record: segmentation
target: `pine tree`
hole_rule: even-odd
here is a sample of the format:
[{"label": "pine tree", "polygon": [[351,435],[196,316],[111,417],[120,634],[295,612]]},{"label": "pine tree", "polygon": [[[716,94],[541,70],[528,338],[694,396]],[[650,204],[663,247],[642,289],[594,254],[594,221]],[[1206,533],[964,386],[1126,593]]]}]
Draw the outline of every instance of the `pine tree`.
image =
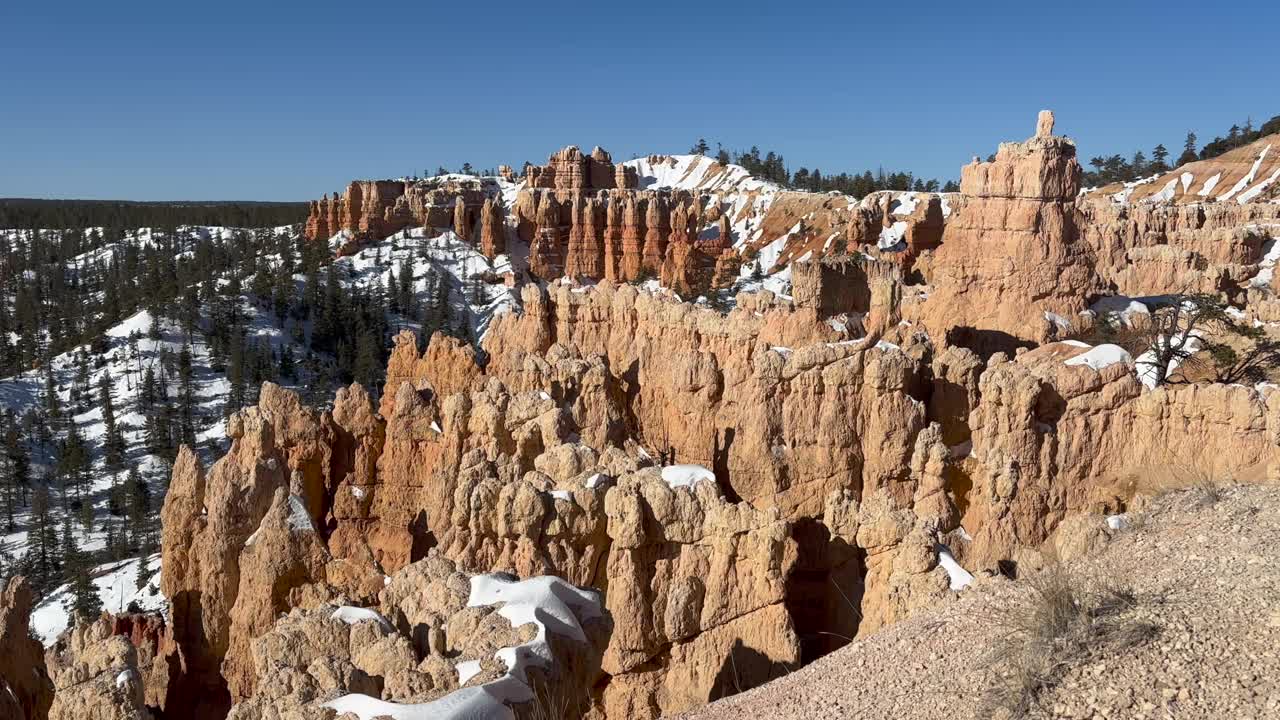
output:
[{"label": "pine tree", "polygon": [[2,453],[0,457],[0,503],[3,503],[5,523],[4,527],[7,532],[13,532],[15,528],[15,515],[19,498],[19,492],[13,470],[13,463],[7,453]]},{"label": "pine tree", "polygon": [[131,547],[140,552],[150,553],[149,542],[149,521],[151,509],[150,504],[151,499],[149,489],[135,466],[130,471],[125,483],[127,521]]},{"label": "pine tree", "polygon": [[91,622],[99,616],[102,611],[102,603],[92,579],[92,558],[79,548],[69,523],[64,522],[63,553],[69,593],[65,602],[65,608],[76,624]]},{"label": "pine tree", "polygon": [[401,314],[412,319],[416,314],[415,300],[413,289],[413,268],[410,260],[406,258],[401,261],[396,288],[396,303]]},{"label": "pine tree", "polygon": [[93,504],[89,499],[83,499],[80,505],[80,520],[84,533],[87,535],[93,532],[95,528],[96,517]]},{"label": "pine tree", "polygon": [[365,387],[372,389],[376,387],[381,365],[381,361],[379,357],[379,348],[380,344],[372,331],[366,331],[360,335],[353,374],[356,381]]},{"label": "pine tree", "polygon": [[39,484],[32,493],[30,520],[30,530],[27,540],[28,548],[24,560],[24,571],[32,580],[35,587],[43,592],[54,586],[60,577],[62,563],[57,532],[48,491],[44,484]]},{"label": "pine tree", "polygon": [[46,371],[44,377],[43,404],[48,417],[55,422],[59,421],[62,416],[61,402],[55,384],[52,372],[52,363],[46,365]]},{"label": "pine tree", "polygon": [[[6,457],[11,480],[23,503],[25,503],[30,486],[30,460],[28,452],[19,430],[16,418],[11,410],[6,410],[5,415],[5,430],[3,451]],[[31,412],[28,417],[35,416]]]},{"label": "pine tree", "polygon": [[282,262],[276,273],[276,278],[272,294],[272,302],[274,313],[279,323],[283,324],[288,315],[293,302],[295,288],[291,269]]},{"label": "pine tree", "polygon": [[75,354],[75,380],[73,388],[73,402],[78,408],[80,412],[89,408],[91,387],[87,354],[82,350]]},{"label": "pine tree", "polygon": [[184,344],[178,355],[178,372],[179,380],[178,403],[178,434],[180,443],[195,447],[194,392],[192,357],[190,346]]},{"label": "pine tree", "polygon": [[293,351],[291,345],[285,345],[280,353],[279,372],[280,377],[292,380],[296,380],[296,366]]},{"label": "pine tree", "polygon": [[98,398],[105,430],[103,440],[104,462],[108,470],[115,471],[122,467],[124,461],[125,443],[122,432],[116,423],[111,380],[105,372],[99,377],[98,390]]},{"label": "pine tree", "polygon": [[1141,151],[1136,151],[1130,163],[1130,174],[1132,178],[1144,177],[1148,171],[1148,165],[1145,154]]},{"label": "pine tree", "polygon": [[88,449],[75,423],[70,423],[67,427],[66,435],[59,445],[57,468],[62,481],[64,504],[68,495],[68,491],[73,490],[77,499],[82,496],[84,487],[87,483],[90,460]]},{"label": "pine tree", "polygon": [[1152,154],[1153,160],[1151,167],[1153,172],[1164,173],[1170,169],[1167,163],[1169,152],[1167,148],[1162,144],[1158,144],[1153,150]]},{"label": "pine tree", "polygon": [[247,393],[247,383],[245,375],[245,352],[243,338],[239,333],[234,333],[231,339],[228,361],[227,378],[229,385],[229,390],[224,411],[224,415],[229,415],[246,405]]},{"label": "pine tree", "polygon": [[1198,158],[1196,150],[1197,141],[1197,137],[1195,133],[1189,131],[1184,142],[1184,149],[1177,161],[1178,165],[1184,165],[1191,162],[1195,162]]}]

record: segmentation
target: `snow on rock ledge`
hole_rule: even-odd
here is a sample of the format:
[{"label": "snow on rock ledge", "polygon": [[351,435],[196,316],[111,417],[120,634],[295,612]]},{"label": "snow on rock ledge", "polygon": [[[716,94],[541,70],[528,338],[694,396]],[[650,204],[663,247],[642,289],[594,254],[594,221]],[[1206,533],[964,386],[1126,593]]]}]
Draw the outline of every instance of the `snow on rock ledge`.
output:
[{"label": "snow on rock ledge", "polygon": [[691,487],[701,481],[715,481],[714,472],[700,465],[688,464],[680,464],[663,467],[661,472],[662,478],[671,488]]},{"label": "snow on rock ledge", "polygon": [[388,631],[393,630],[390,624],[381,614],[369,609],[350,606],[341,606],[331,614],[329,618],[341,621],[349,625],[353,625],[362,622],[375,622]]},{"label": "snow on rock ledge", "polygon": [[1092,348],[1081,354],[1065,360],[1064,364],[1070,366],[1085,365],[1096,371],[1100,371],[1105,368],[1118,363],[1132,364],[1133,360],[1130,354],[1122,347],[1112,344],[1103,344]]},{"label": "snow on rock ledge", "polygon": [[[519,581],[505,573],[472,576],[467,607],[490,607],[499,605],[498,614],[510,621],[513,629],[530,623],[537,628],[533,639],[518,645],[499,649],[493,656],[506,667],[506,674],[476,687],[464,687],[434,701],[423,703],[392,703],[360,693],[345,694],[323,705],[340,713],[352,713],[364,720],[386,716],[398,720],[461,720],[471,718],[515,718],[510,704],[532,701],[535,697],[526,671],[532,667],[550,669],[556,661],[548,639],[552,633],[587,645],[588,639],[581,622],[601,617],[600,599],[596,593],[578,588],[557,577],[541,576]],[[465,661],[456,666],[460,685],[480,673],[480,661]],[[343,617],[382,618],[374,612],[355,608],[338,608],[333,617],[348,610]]]}]

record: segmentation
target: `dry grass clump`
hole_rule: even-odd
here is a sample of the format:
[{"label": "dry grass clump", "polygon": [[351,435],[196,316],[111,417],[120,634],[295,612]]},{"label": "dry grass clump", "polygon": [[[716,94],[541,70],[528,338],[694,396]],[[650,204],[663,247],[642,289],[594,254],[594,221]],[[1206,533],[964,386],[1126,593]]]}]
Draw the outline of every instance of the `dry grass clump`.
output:
[{"label": "dry grass clump", "polygon": [[530,687],[534,696],[528,703],[518,706],[517,717],[521,720],[573,720],[584,715],[587,705],[582,697],[576,697],[571,689],[560,683],[553,683],[538,674],[530,676]]},{"label": "dry grass clump", "polygon": [[1009,607],[995,619],[1000,631],[987,658],[988,683],[983,700],[984,716],[1024,717],[1033,708],[1038,697],[1056,684],[1070,667],[1099,652],[1113,652],[1145,642],[1160,632],[1158,625],[1132,617],[1139,601],[1133,593],[1072,574],[1058,564],[1030,577],[1025,583],[1028,591],[1022,600]]},{"label": "dry grass clump", "polygon": [[1196,506],[1208,506],[1216,504],[1222,500],[1227,489],[1237,484],[1259,484],[1267,481],[1267,468],[1265,462],[1242,468],[1235,468],[1231,471],[1207,468],[1204,458],[1198,461],[1190,459],[1168,463],[1159,467],[1136,468],[1128,479],[1129,490],[1132,494],[1158,498],[1177,492],[1186,491],[1196,502]]}]

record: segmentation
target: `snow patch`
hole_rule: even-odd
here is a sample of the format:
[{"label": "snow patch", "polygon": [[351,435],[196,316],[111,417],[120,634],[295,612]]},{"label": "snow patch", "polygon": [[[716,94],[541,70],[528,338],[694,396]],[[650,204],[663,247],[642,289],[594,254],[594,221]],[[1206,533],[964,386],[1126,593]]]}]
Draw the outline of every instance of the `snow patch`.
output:
[{"label": "snow patch", "polygon": [[126,669],[118,674],[116,678],[115,683],[117,689],[124,689],[137,678],[137,672],[131,669]]},{"label": "snow patch", "polygon": [[288,501],[289,507],[288,525],[294,530],[303,530],[315,532],[315,528],[310,515],[302,501],[297,495],[291,494]]},{"label": "snow patch", "polygon": [[353,625],[363,622],[376,622],[380,627],[389,632],[393,629],[390,623],[380,614],[370,609],[351,606],[340,606],[330,615],[331,619],[338,620],[348,625]]},{"label": "snow patch", "polygon": [[700,465],[690,464],[680,464],[663,467],[661,473],[662,478],[671,488],[690,487],[699,482],[706,481],[715,482],[715,477],[712,471]]},{"label": "snow patch", "polygon": [[[137,573],[139,564],[136,558],[99,566],[90,572],[93,585],[105,611],[117,614],[126,612],[132,604],[144,612],[156,611],[161,613],[167,606],[167,601],[159,590],[161,559],[158,553],[146,558],[146,572],[151,576],[140,590],[137,586]],[[73,597],[68,585],[63,585],[48,594],[42,602],[32,611],[30,627],[46,648],[51,646],[70,624],[66,606]]]},{"label": "snow patch", "polygon": [[945,545],[938,545],[938,562],[946,571],[950,579],[950,590],[959,592],[972,583],[975,577],[962,567],[955,559],[949,548]]},{"label": "snow patch", "polygon": [[1217,200],[1222,201],[1228,200],[1253,182],[1261,165],[1271,148],[1271,145],[1267,145],[1261,152],[1252,165],[1249,172],[1243,177],[1227,192],[1222,195],[1218,196]]},{"label": "snow patch", "polygon": [[1219,172],[1207,180],[1201,190],[1196,194],[1202,197],[1207,197],[1217,185],[1221,178],[1221,173]]},{"label": "snow patch", "polygon": [[895,221],[890,227],[882,228],[879,238],[877,242],[877,247],[882,250],[900,250],[905,249],[905,244],[904,239],[908,224],[906,221]]},{"label": "snow patch", "polygon": [[1130,354],[1122,347],[1112,344],[1102,344],[1092,348],[1086,352],[1068,359],[1063,364],[1070,366],[1085,365],[1097,371],[1118,363],[1132,364],[1133,360]]},{"label": "snow patch", "polygon": [[1179,181],[1177,177],[1167,183],[1162,190],[1150,196],[1147,201],[1153,203],[1168,202],[1174,197],[1177,185]]},{"label": "snow patch", "polygon": [[1251,201],[1259,195],[1268,187],[1280,178],[1280,168],[1277,168],[1268,178],[1260,182],[1240,195],[1237,199],[1240,204],[1245,204]]}]

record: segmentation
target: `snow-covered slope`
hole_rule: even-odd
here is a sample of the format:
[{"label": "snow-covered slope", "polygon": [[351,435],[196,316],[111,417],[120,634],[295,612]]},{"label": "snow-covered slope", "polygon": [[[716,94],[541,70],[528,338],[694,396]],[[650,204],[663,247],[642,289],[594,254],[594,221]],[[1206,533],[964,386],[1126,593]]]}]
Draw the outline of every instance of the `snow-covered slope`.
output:
[{"label": "snow-covered slope", "polygon": [[[403,262],[408,260],[413,269],[415,295],[424,302],[429,301],[428,277],[443,278],[447,285],[448,301],[454,315],[466,323],[465,334],[477,340],[482,339],[491,319],[519,305],[519,295],[501,283],[501,276],[513,270],[509,255],[500,255],[491,260],[450,231],[431,237],[426,236],[422,228],[408,228],[351,255],[335,261],[349,283],[356,285],[367,285],[385,278],[389,271],[399,272]],[[420,323],[398,318],[402,326],[419,330]],[[332,247],[342,245],[341,233],[329,242]]]},{"label": "snow-covered slope", "polygon": [[1189,163],[1168,173],[1100,189],[1099,194],[1121,204],[1136,203],[1189,203],[1213,201],[1243,204],[1265,202],[1280,203],[1280,135],[1272,134],[1213,158]]},{"label": "snow-covered slope", "polygon": [[[159,588],[161,559],[158,552],[144,559],[145,566],[143,587],[138,586],[139,560],[135,558],[109,563],[95,568],[90,574],[104,611],[116,614],[131,611],[145,612],[162,611],[167,607],[167,602]],[[32,612],[31,628],[46,647],[52,645],[60,634],[68,628],[70,615],[68,604],[72,598],[68,586],[63,585],[46,596]]]}]

